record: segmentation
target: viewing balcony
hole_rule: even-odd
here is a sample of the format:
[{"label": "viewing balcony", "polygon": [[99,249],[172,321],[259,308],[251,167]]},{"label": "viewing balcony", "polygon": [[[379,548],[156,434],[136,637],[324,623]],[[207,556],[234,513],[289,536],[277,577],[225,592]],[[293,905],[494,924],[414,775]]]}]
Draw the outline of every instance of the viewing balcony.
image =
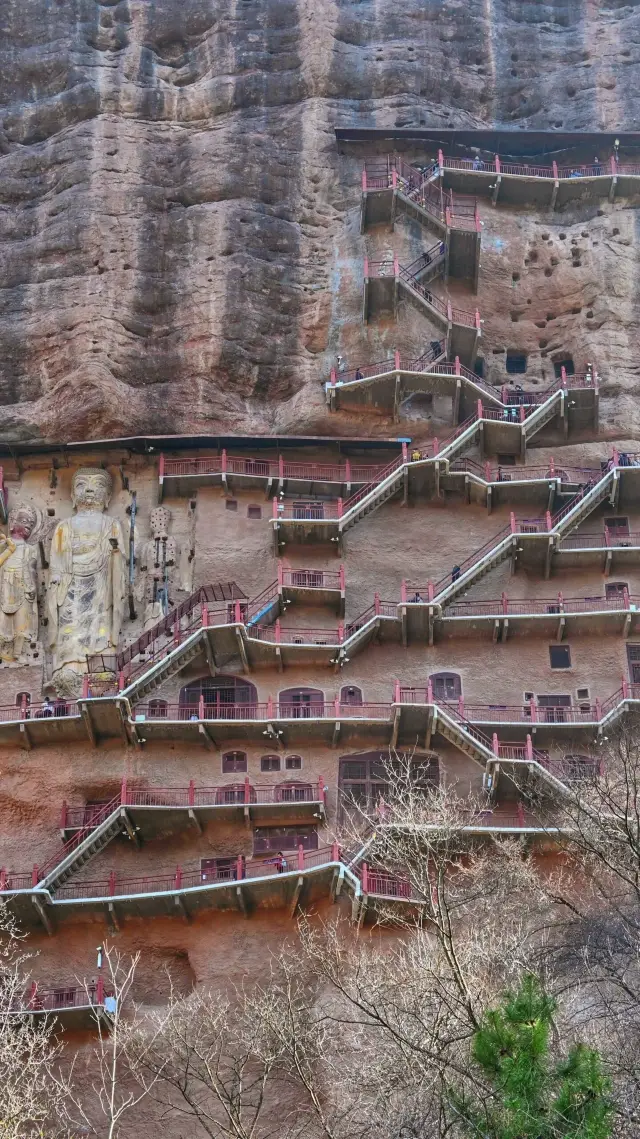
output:
[{"label": "viewing balcony", "polygon": [[600,597],[567,598],[561,593],[549,599],[511,599],[504,592],[499,599],[478,601],[459,601],[451,604],[442,612],[430,605],[419,589],[403,583],[402,600],[407,641],[426,640],[430,642],[460,634],[470,636],[477,630],[491,636],[494,642],[505,642],[510,635],[535,635],[560,642],[569,636],[584,635],[616,635],[628,636],[640,631],[640,597],[630,596],[626,590],[619,597]]},{"label": "viewing balcony", "polygon": [[[211,788],[197,786],[192,779],[186,787],[161,788],[157,787],[132,787],[124,780],[119,796],[104,808],[62,806],[60,827],[63,838],[73,844],[69,849],[77,849],[79,836],[86,837],[104,824],[109,815],[125,811],[132,828],[142,841],[150,840],[165,832],[168,822],[174,831],[179,832],[194,828],[200,833],[208,821],[217,819],[223,822],[261,821],[266,820],[307,822],[325,817],[327,789],[323,780],[312,782],[292,778],[270,784],[254,784],[246,777],[241,781],[224,783]],[[121,833],[127,832],[123,824]]]},{"label": "viewing balcony", "polygon": [[9,1011],[9,1015],[17,1017],[41,1018],[45,1016],[67,1030],[85,1030],[91,1028],[99,1028],[103,1031],[111,1029],[116,1008],[116,999],[113,991],[104,981],[103,977],[98,977],[97,981],[88,983],[84,986],[73,985],[44,988],[34,981],[21,1000],[16,1000]]},{"label": "viewing balcony", "polygon": [[198,486],[219,485],[230,491],[254,487],[263,491],[266,497],[281,493],[326,496],[350,492],[351,488],[371,481],[380,465],[356,463],[346,460],[341,464],[327,464],[285,460],[283,456],[275,458],[260,458],[232,456],[224,448],[219,455],[170,458],[162,454],[159,461],[159,501],[165,493],[188,498]]},{"label": "viewing balcony", "polygon": [[[477,157],[465,159],[445,157],[440,150],[438,160],[438,176],[443,186],[453,192],[489,196],[494,204],[500,203],[521,205],[530,204],[543,208],[557,209],[572,201],[595,202],[605,197],[612,202],[616,196],[628,197],[637,194],[640,188],[640,164],[619,162],[613,156],[597,163],[560,166],[554,161],[549,165],[508,162],[496,155],[492,161],[484,161]],[[434,173],[430,184],[433,190],[436,178]]]},{"label": "viewing balcony", "polygon": [[315,850],[286,852],[286,868],[278,870],[279,857],[248,860],[243,857],[210,859],[196,866],[177,866],[174,872],[122,877],[114,871],[89,881],[67,881],[53,893],[28,882],[28,876],[2,871],[0,875],[0,892],[4,894],[21,923],[26,926],[43,925],[50,935],[54,934],[59,923],[86,913],[104,914],[111,929],[119,929],[125,917],[180,916],[188,921],[197,911],[237,909],[247,917],[258,907],[287,906],[293,917],[299,904],[307,904],[336,890],[338,879],[349,881],[352,889],[359,890],[359,881],[341,861],[338,845]]}]

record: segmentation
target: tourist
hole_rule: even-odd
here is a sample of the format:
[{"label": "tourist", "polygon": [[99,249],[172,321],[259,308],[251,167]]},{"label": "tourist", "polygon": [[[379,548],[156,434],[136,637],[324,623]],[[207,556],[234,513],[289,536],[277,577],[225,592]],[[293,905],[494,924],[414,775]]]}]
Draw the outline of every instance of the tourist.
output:
[{"label": "tourist", "polygon": [[355,380],[362,380],[364,377],[362,372],[359,366],[356,370],[355,375]]},{"label": "tourist", "polygon": [[483,166],[483,162],[477,154],[473,160],[473,170],[481,170]]},{"label": "tourist", "polygon": [[460,577],[461,571],[459,565],[454,565],[451,572],[451,582],[453,583],[457,581]]}]

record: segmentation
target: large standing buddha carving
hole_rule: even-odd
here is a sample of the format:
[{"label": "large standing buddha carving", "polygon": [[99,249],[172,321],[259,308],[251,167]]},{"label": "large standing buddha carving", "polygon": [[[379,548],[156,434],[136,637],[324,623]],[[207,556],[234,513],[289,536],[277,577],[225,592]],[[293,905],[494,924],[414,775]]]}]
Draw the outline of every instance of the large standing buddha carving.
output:
[{"label": "large standing buddha carving", "polygon": [[123,619],[126,585],[126,548],[120,523],[105,513],[111,495],[112,481],[108,471],[97,468],[81,468],[75,473],[72,483],[72,499],[76,513],[56,526],[51,545],[48,596],[48,628],[52,662],[52,683],[58,695],[71,697],[81,694],[83,677],[87,670],[86,656],[94,653],[116,651]]}]

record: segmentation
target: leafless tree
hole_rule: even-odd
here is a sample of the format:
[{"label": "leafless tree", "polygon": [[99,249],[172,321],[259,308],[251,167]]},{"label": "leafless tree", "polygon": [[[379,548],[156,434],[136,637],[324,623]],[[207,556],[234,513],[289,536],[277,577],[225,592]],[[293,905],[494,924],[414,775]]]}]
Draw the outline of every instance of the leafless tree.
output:
[{"label": "leafless tree", "polygon": [[[70,1126],[105,1139],[114,1139],[123,1134],[129,1134],[130,1120],[152,1089],[160,1073],[151,1071],[144,1065],[145,1053],[153,1049],[156,1036],[162,1027],[162,1015],[153,1024],[140,1012],[133,999],[133,988],[141,953],[128,957],[107,945],[104,950],[105,990],[109,995],[109,1011],[106,1018],[96,1008],[95,1019],[99,1042],[85,1059],[85,1073],[76,1065],[67,1116]],[[133,1051],[129,1043],[134,1037],[139,1041],[142,1022],[145,1026],[144,1045]]]},{"label": "leafless tree", "polygon": [[69,1086],[60,1073],[60,1046],[55,1037],[53,1021],[41,1016],[28,1015],[28,963],[32,956],[24,952],[22,940],[14,920],[4,903],[0,901],[0,1129],[3,1139],[35,1139],[45,1134],[49,1137],[66,1135],[64,1112]]},{"label": "leafless tree", "polygon": [[628,717],[601,736],[591,755],[584,756],[582,771],[575,765],[563,804],[566,835],[561,869],[541,884],[554,908],[555,921],[550,925],[545,957],[556,978],[556,987],[571,1004],[572,1017],[604,1052],[615,1080],[620,1109],[626,1119],[640,1125],[640,717]]}]

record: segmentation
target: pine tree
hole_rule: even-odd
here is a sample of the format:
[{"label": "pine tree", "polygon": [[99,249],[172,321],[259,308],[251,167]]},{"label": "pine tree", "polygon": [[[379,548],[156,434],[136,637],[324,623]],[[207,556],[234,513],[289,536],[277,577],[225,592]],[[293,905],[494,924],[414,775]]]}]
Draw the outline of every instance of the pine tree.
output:
[{"label": "pine tree", "polygon": [[[535,976],[527,974],[517,992],[507,994],[501,1006],[486,1013],[472,1041],[473,1079],[464,1091],[450,1089],[449,1100],[457,1118],[460,1134],[478,1139],[608,1139],[611,1133],[613,1107],[610,1095],[610,1082],[603,1073],[599,1053],[581,1044],[572,1047],[565,1061],[556,1062],[550,1054],[550,1037],[556,1002],[546,994]],[[488,1091],[481,1096],[477,1090],[483,1084]]]}]

